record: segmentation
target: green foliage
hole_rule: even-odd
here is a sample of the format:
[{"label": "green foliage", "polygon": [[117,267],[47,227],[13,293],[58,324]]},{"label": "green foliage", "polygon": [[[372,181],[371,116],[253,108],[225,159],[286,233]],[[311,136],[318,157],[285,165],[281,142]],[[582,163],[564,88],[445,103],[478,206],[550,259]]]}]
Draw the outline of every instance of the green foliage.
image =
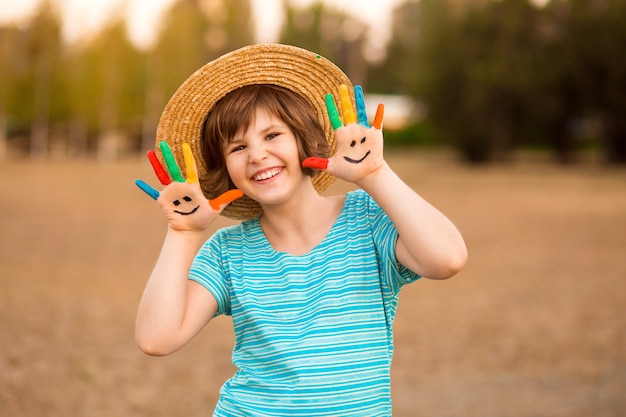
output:
[{"label": "green foliage", "polygon": [[379,92],[410,94],[426,103],[429,121],[436,126],[445,142],[454,145],[465,159],[472,162],[486,162],[496,159],[507,160],[513,151],[521,147],[550,146],[559,162],[568,162],[575,159],[575,153],[580,147],[589,145],[589,140],[581,141],[576,126],[596,121],[595,140],[602,144],[608,161],[626,162],[626,103],[622,96],[626,88],[626,57],[621,50],[626,42],[626,3],[622,1],[554,0],[542,9],[538,9],[525,0],[505,0],[489,2],[480,7],[467,5],[453,8],[448,1],[434,0],[406,1],[397,8],[394,20],[394,34],[388,50],[388,61],[370,69],[370,77],[375,78],[374,87]]},{"label": "green foliage", "polygon": [[[622,0],[552,0],[543,8],[537,8],[525,0],[505,0],[482,2],[439,0],[407,0],[396,7],[386,59],[375,64],[365,61],[366,33],[364,25],[353,17],[319,0],[302,9],[285,0],[286,21],[278,41],[308,48],[329,58],[345,71],[355,84],[362,84],[367,92],[409,95],[426,104],[428,119],[399,132],[385,132],[388,144],[453,145],[465,160],[476,162],[508,159],[517,148],[550,148],[559,162],[575,161],[579,149],[600,148],[608,162],[626,163],[626,53],[626,3]],[[154,48],[141,51],[129,42],[123,20],[117,17],[92,39],[77,45],[68,45],[61,40],[61,20],[47,0],[26,26],[0,26],[0,160],[7,137],[33,138],[24,142],[33,155],[47,153],[49,136],[66,138],[68,150],[89,151],[104,131],[125,132],[130,149],[152,147],[159,115],[172,93],[193,71],[220,54],[254,42],[250,0],[213,1],[177,0],[169,10]]]},{"label": "green foliage", "polygon": [[[422,57],[417,55],[417,46],[424,32],[428,30],[424,25],[416,25],[421,8],[417,1],[407,1],[398,5],[395,11],[392,27],[393,31],[387,50],[386,59],[379,63],[369,66],[367,86],[370,92],[405,95],[410,94],[417,96],[418,80],[425,74],[422,67]],[[431,41],[441,39],[437,37],[429,37]],[[444,6],[442,11],[447,11]]]},{"label": "green foliage", "polygon": [[411,124],[404,128],[399,130],[385,130],[384,135],[385,147],[412,147],[416,146],[423,147],[436,147],[442,144],[441,134],[435,126],[427,121],[423,121]]},{"label": "green foliage", "polygon": [[317,1],[305,8],[293,7],[290,2],[285,2],[286,21],[279,38],[279,42],[296,46],[319,53],[330,60],[344,70],[354,84],[364,84],[366,75],[366,63],[362,52],[365,41],[365,27],[359,21],[343,12],[325,5],[321,1]]},{"label": "green foliage", "polygon": [[[104,133],[111,132],[124,135],[124,147],[135,149],[152,146],[158,117],[168,98],[189,75],[205,63],[225,52],[253,42],[250,5],[248,0],[202,2],[198,0],[179,0],[173,4],[166,17],[156,45],[149,50],[139,50],[128,38],[125,23],[120,16],[114,16],[102,30],[93,37],[75,45],[68,45],[61,40],[61,23],[50,1],[44,1],[32,20],[26,26],[0,26],[0,160],[4,157],[3,146],[5,136],[33,137],[32,141],[26,146],[44,155],[48,150],[48,140],[56,131],[70,154],[82,154],[93,150]],[[37,145],[36,138],[43,141]],[[206,2],[210,7],[202,7]]]},{"label": "green foliage", "polygon": [[507,0],[491,3],[482,8],[468,8],[455,15],[439,1],[425,0],[419,4],[419,21],[423,26],[422,37],[417,49],[421,74],[414,83],[413,94],[425,97],[432,121],[440,126],[448,140],[453,143],[467,160],[474,162],[482,162],[497,158],[503,159],[519,142],[518,131],[530,109],[527,92],[533,89],[530,73],[534,58],[532,25],[534,10],[524,0]]}]

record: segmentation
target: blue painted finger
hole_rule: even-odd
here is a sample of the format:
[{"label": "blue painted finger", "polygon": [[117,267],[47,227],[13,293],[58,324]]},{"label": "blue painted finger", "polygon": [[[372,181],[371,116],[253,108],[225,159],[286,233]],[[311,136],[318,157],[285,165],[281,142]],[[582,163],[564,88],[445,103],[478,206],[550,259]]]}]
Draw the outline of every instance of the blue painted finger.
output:
[{"label": "blue painted finger", "polygon": [[357,113],[358,123],[365,127],[369,127],[367,114],[366,109],[364,96],[362,86],[358,85],[354,87],[355,95],[355,100]]},{"label": "blue painted finger", "polygon": [[149,196],[155,200],[159,197],[160,193],[155,189],[148,184],[143,181],[139,179],[138,178],[135,182],[136,185]]}]

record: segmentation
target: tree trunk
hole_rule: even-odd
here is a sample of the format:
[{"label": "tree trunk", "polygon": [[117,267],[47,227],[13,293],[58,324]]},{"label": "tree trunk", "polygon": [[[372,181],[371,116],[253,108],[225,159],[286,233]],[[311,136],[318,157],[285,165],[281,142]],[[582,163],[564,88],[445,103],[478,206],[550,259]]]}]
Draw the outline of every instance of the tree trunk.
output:
[{"label": "tree trunk", "polygon": [[52,89],[52,79],[54,52],[48,51],[39,56],[34,76],[35,77],[34,84],[35,88],[33,100],[33,117],[31,127],[31,136],[30,155],[31,159],[43,159],[48,156],[49,146],[49,122],[50,108]]},{"label": "tree trunk", "polygon": [[6,116],[0,112],[0,163],[6,161],[7,157],[7,129]]}]

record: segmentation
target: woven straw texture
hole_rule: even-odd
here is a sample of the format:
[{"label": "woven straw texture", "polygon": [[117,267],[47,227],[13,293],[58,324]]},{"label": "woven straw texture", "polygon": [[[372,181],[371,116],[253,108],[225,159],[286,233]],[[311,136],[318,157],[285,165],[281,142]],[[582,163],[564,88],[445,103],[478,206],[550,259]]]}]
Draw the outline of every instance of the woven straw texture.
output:
[{"label": "woven straw texture", "polygon": [[[341,83],[347,85],[353,97],[353,88],[348,78],[340,69],[327,59],[315,53],[293,46],[277,44],[256,44],[239,49],[224,55],[206,64],[190,76],[173,95],[162,113],[156,134],[157,152],[161,158],[158,143],[164,140],[168,143],[180,167],[184,166],[181,146],[185,142],[189,143],[195,157],[199,175],[205,174],[207,167],[201,157],[201,148],[200,141],[204,122],[208,113],[217,101],[230,92],[245,85],[258,84],[272,84],[284,87],[306,98],[314,108],[333,152],[335,148],[334,132],[327,115],[325,104],[325,96],[329,93],[336,94]],[[222,213],[226,217],[239,220],[252,218],[261,214],[262,210],[258,203],[245,196],[230,204]],[[334,181],[334,177],[320,171],[313,179],[313,185],[320,194]]]}]

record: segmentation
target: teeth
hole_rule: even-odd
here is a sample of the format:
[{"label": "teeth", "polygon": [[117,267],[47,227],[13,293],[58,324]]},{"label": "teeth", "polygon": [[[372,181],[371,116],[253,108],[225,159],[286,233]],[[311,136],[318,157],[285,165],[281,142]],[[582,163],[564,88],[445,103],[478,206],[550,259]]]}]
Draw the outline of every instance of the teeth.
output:
[{"label": "teeth", "polygon": [[280,170],[276,168],[262,173],[254,178],[256,181],[260,181],[268,179],[273,177],[279,173],[281,171]]}]

